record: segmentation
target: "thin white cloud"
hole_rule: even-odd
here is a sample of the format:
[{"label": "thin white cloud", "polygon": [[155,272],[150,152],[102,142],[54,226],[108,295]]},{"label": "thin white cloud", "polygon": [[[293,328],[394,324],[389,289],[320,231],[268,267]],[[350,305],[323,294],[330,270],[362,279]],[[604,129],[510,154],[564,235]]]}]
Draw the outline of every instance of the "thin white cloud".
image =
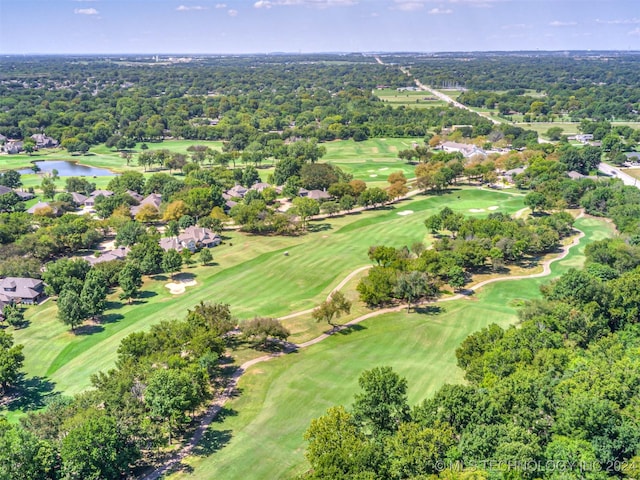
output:
[{"label": "thin white cloud", "polygon": [[453,13],[453,10],[449,9],[446,9],[438,8],[437,7],[430,10],[429,10],[428,14],[432,15],[451,14]]},{"label": "thin white cloud", "polygon": [[638,36],[640,36],[640,26],[639,28],[635,28],[635,29],[628,32],[629,35]]},{"label": "thin white cloud", "polygon": [[[393,0],[392,4],[389,8],[393,10],[408,11],[414,11],[422,9],[428,4],[438,3],[439,4],[457,4],[470,7],[485,8],[493,7],[497,3],[511,1],[509,0]],[[447,12],[449,9],[439,6],[431,9],[434,13],[435,14]]]},{"label": "thin white cloud", "polygon": [[403,11],[414,11],[419,10],[424,8],[424,3],[420,1],[406,0],[395,0],[395,5],[391,7],[391,9]]},{"label": "thin white cloud", "polygon": [[234,9],[231,9],[227,11],[227,14],[232,17],[236,17],[238,15],[238,11]]},{"label": "thin white cloud", "polygon": [[527,24],[521,23],[517,24],[510,24],[504,25],[500,28],[503,30],[515,30],[528,29],[532,27],[532,26]]},{"label": "thin white cloud", "polygon": [[259,0],[254,3],[254,8],[261,8],[268,9],[277,6],[301,6],[317,8],[323,8],[347,6],[352,6],[357,4],[359,0]]},{"label": "thin white cloud", "polygon": [[556,20],[549,23],[549,26],[554,27],[567,27],[576,26],[578,22],[570,21],[566,22],[564,21],[560,21]]},{"label": "thin white cloud", "polygon": [[184,11],[182,12],[189,11],[199,11],[208,10],[208,7],[204,6],[195,5],[193,6],[189,6],[181,5],[176,8],[177,11]]},{"label": "thin white cloud", "polygon": [[99,11],[94,8],[82,8],[78,9],[74,9],[74,13],[76,14],[83,15],[98,15]]},{"label": "thin white cloud", "polygon": [[227,8],[227,4],[223,3],[219,3],[215,5],[215,8],[218,9],[223,9]]},{"label": "thin white cloud", "polygon": [[596,19],[596,23],[610,25],[621,25],[640,24],[640,18],[634,18],[636,17],[629,19],[620,19],[606,20]]}]

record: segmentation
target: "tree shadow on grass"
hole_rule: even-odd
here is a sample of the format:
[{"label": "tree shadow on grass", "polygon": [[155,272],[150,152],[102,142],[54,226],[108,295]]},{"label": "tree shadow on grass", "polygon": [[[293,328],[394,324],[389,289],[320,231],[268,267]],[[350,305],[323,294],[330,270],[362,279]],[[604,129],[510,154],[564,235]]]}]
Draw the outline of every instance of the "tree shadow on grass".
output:
[{"label": "tree shadow on grass", "polygon": [[90,324],[86,325],[82,325],[74,329],[73,332],[76,336],[86,336],[90,335],[104,331],[104,327],[99,324]]},{"label": "tree shadow on grass", "polygon": [[22,374],[17,383],[10,391],[9,399],[6,404],[7,410],[11,411],[22,410],[20,411],[36,410],[44,407],[51,400],[56,396],[60,396],[60,392],[54,392],[55,384],[47,379],[38,376],[27,378]]},{"label": "tree shadow on grass", "polygon": [[151,276],[151,279],[155,281],[165,281],[169,280],[169,277],[163,274],[158,274]]},{"label": "tree shadow on grass", "polygon": [[237,415],[237,411],[227,408],[222,408],[210,426],[205,432],[200,440],[193,450],[193,454],[197,456],[208,456],[220,450],[228,444],[232,437],[232,430],[227,429],[223,430],[215,430],[216,424],[221,424],[226,418]]},{"label": "tree shadow on grass", "polygon": [[440,306],[436,305],[427,305],[423,306],[417,307],[414,310],[415,313],[423,315],[438,315],[445,312],[444,308]]},{"label": "tree shadow on grass", "polygon": [[116,313],[111,313],[109,314],[103,315],[100,320],[100,324],[105,324],[114,323],[123,319],[124,319],[124,316],[120,314]]},{"label": "tree shadow on grass", "polygon": [[360,331],[368,329],[366,327],[358,323],[359,324],[341,325],[337,326],[333,329],[326,332],[327,333],[332,333],[343,335],[348,335]]},{"label": "tree shadow on grass", "polygon": [[311,233],[321,232],[325,231],[330,230],[332,229],[332,225],[329,223],[320,223],[316,224],[310,223],[307,227],[307,231]]}]

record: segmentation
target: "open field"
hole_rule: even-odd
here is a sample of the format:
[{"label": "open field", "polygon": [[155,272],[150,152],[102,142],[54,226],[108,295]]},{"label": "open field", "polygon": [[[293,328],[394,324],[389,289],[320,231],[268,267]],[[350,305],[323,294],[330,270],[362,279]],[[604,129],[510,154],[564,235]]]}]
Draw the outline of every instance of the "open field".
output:
[{"label": "open field", "polygon": [[[503,212],[512,213],[522,208],[522,197],[497,192],[471,189],[462,189],[438,196],[425,197],[420,196],[384,209],[315,222],[310,233],[299,237],[258,237],[230,231],[224,244],[213,250],[215,266],[197,266],[183,270],[193,275],[198,285],[188,287],[185,294],[172,296],[164,286],[168,280],[163,276],[146,279],[143,297],[132,305],[124,305],[112,298],[102,324],[84,327],[77,335],[57,320],[55,302],[50,300],[41,305],[28,308],[25,316],[32,323],[26,328],[14,332],[16,342],[25,344],[25,369],[30,376],[46,377],[56,384],[58,390],[68,394],[76,393],[88,388],[90,375],[113,366],[119,341],[131,332],[146,329],[163,319],[182,318],[188,309],[201,300],[230,303],[234,314],[243,320],[258,315],[279,316],[313,307],[323,300],[335,285],[354,269],[370,263],[367,254],[368,246],[382,243],[401,246],[428,240],[428,233],[423,224],[424,218],[446,205],[468,214],[470,208],[485,208],[495,205]],[[320,325],[293,319],[290,324],[296,341],[304,341],[317,335]],[[398,212],[412,210],[413,214],[400,216]]]},{"label": "open field", "polygon": [[239,382],[240,397],[227,404],[220,419],[213,423],[195,455],[186,461],[192,472],[175,474],[172,479],[192,478],[200,479],[288,478],[305,471],[303,433],[312,419],[321,415],[332,405],[341,404],[349,407],[357,389],[357,378],[363,370],[382,365],[390,365],[409,381],[409,403],[414,404],[431,395],[443,384],[463,381],[462,373],[456,366],[454,350],[466,336],[494,322],[504,327],[516,322],[516,310],[523,300],[538,297],[540,285],[561,274],[571,267],[579,267],[584,261],[583,253],[585,244],[613,235],[611,225],[601,219],[579,218],[575,225],[586,233],[578,246],[572,248],[568,256],[551,266],[552,275],[542,278],[502,282],[486,286],[471,298],[439,304],[420,313],[393,313],[365,321],[345,332],[299,352],[251,367]]},{"label": "open field", "polygon": [[388,103],[395,107],[403,106],[413,108],[425,108],[446,105],[446,102],[443,101],[431,96],[428,92],[420,91],[398,91],[395,89],[383,89],[379,90],[374,90],[373,94],[379,98],[384,102]]}]

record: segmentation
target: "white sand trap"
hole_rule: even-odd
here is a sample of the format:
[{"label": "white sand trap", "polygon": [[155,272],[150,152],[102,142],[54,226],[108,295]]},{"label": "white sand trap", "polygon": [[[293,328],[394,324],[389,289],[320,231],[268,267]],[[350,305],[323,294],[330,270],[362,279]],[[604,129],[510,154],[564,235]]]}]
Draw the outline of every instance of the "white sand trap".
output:
[{"label": "white sand trap", "polygon": [[376,177],[379,175],[375,174],[371,174],[373,175],[370,175],[370,177]]},{"label": "white sand trap", "polygon": [[165,287],[169,288],[170,293],[176,295],[184,293],[187,287],[194,286],[198,283],[194,280],[182,281],[178,280],[175,282],[166,283]]},{"label": "white sand trap", "polygon": [[469,209],[469,212],[476,213],[480,213],[485,211],[485,209],[480,209],[472,208],[474,209]]},{"label": "white sand trap", "polygon": [[491,206],[487,208],[487,210],[492,211],[498,210],[499,208],[499,206]]},{"label": "white sand trap", "polygon": [[389,169],[388,167],[382,167],[384,168],[380,168],[379,171],[385,171]]},{"label": "white sand trap", "polygon": [[414,213],[414,211],[410,210],[406,210],[398,212],[397,213],[398,215],[403,216],[410,215]]},{"label": "white sand trap", "polygon": [[368,170],[368,174],[369,173],[375,172],[375,170]]}]

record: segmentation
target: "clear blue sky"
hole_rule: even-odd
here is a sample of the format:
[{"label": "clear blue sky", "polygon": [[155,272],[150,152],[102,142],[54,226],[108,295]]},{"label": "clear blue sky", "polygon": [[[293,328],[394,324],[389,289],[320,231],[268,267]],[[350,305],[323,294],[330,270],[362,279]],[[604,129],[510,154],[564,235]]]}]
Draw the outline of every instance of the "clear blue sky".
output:
[{"label": "clear blue sky", "polygon": [[82,53],[221,53],[399,51],[566,50],[640,50],[640,0],[0,0],[0,54],[42,53],[51,54]]}]

